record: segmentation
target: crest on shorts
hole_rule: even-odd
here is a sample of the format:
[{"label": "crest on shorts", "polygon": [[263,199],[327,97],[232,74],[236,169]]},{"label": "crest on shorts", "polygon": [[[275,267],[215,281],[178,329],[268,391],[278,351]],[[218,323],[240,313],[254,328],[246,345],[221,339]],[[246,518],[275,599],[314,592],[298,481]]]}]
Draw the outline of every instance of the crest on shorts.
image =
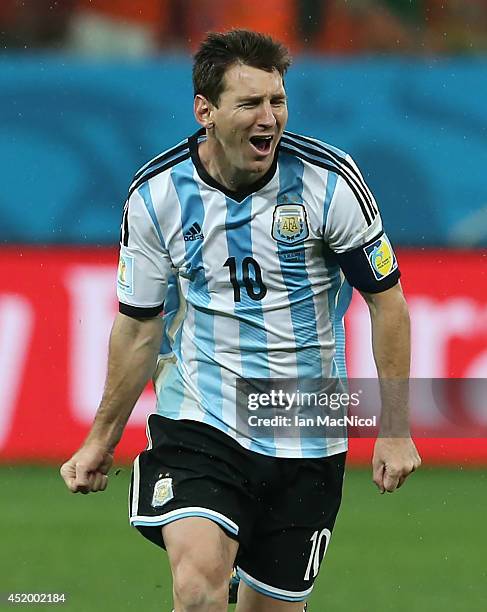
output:
[{"label": "crest on shorts", "polygon": [[293,203],[287,203],[283,204],[277,204],[274,210],[271,236],[278,242],[282,244],[292,245],[303,241],[308,237],[309,233],[306,210],[303,204]]},{"label": "crest on shorts", "polygon": [[172,499],[174,498],[172,479],[171,477],[164,477],[157,481],[154,487],[152,502],[151,504],[154,508],[162,506]]}]

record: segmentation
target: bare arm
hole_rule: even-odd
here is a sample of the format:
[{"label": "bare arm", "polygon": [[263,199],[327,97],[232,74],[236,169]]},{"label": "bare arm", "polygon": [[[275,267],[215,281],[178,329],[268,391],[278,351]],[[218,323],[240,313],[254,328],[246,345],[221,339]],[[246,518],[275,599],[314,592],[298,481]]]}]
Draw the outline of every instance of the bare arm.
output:
[{"label": "bare arm", "polygon": [[373,478],[382,493],[386,491],[391,492],[402,485],[407,476],[420,466],[420,459],[414,444],[410,437],[409,424],[408,386],[410,363],[410,325],[408,309],[400,285],[399,284],[381,293],[361,293],[369,306],[372,326],[372,337],[373,351],[381,386],[382,411],[380,433],[375,445],[373,463]]},{"label": "bare arm", "polygon": [[107,475],[112,463],[114,450],[121,438],[123,431],[136,402],[154,370],[162,335],[162,318],[157,318],[138,320],[119,313],[114,322],[110,337],[107,376],[103,396],[91,429],[83,445],[61,469],[61,474],[70,491],[86,493],[104,490],[107,484]]}]

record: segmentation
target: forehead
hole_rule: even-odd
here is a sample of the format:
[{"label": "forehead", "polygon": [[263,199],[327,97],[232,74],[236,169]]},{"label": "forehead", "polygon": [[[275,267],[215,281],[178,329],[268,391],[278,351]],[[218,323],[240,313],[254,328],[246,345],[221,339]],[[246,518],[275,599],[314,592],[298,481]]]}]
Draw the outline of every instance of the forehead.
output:
[{"label": "forehead", "polygon": [[234,97],[257,96],[262,96],[280,94],[284,94],[284,88],[282,78],[280,74],[276,69],[271,72],[243,64],[235,64],[226,70],[224,77],[224,88],[222,95]]}]

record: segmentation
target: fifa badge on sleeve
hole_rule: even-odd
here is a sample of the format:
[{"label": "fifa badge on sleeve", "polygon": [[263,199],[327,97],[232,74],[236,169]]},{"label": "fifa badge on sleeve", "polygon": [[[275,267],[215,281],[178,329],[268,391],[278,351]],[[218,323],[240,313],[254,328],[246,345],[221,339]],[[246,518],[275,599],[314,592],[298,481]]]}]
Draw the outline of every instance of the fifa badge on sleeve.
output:
[{"label": "fifa badge on sleeve", "polygon": [[117,278],[118,289],[127,295],[133,295],[134,291],[134,257],[126,254],[121,253],[120,255]]}]

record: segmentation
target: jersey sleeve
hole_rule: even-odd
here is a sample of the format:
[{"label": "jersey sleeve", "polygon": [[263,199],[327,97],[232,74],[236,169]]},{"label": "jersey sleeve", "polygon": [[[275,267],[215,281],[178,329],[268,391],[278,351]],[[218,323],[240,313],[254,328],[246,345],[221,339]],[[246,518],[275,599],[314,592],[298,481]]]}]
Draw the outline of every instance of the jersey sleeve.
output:
[{"label": "jersey sleeve", "polygon": [[326,215],[324,231],[324,240],[333,252],[346,278],[351,285],[361,291],[369,293],[378,293],[389,289],[399,281],[400,273],[396,257],[391,244],[384,231],[380,214],[375,200],[353,160],[347,156],[343,171],[338,177],[332,199]]},{"label": "jersey sleeve", "polygon": [[119,302],[119,311],[124,314],[136,318],[148,318],[155,317],[162,311],[167,290],[168,280],[172,272],[172,264],[164,242],[160,227],[151,202],[147,202],[137,189],[130,196],[125,205],[121,229],[120,251],[117,282],[117,294]]}]

